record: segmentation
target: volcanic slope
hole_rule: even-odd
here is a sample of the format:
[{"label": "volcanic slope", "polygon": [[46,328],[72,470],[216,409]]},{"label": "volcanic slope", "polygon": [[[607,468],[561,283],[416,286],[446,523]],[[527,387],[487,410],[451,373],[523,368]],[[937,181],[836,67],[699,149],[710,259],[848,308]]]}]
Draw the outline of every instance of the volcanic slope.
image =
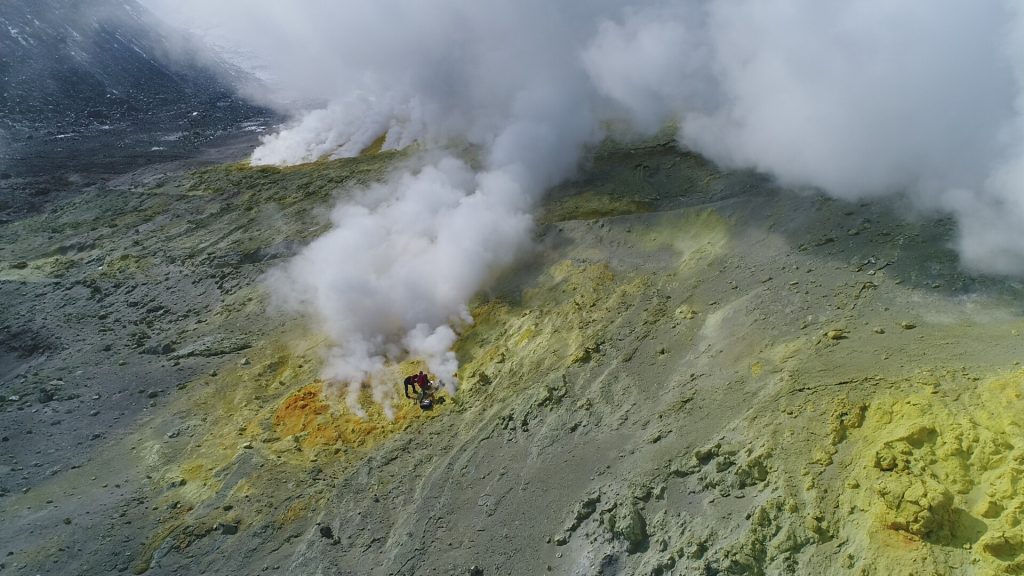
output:
[{"label": "volcanic slope", "polygon": [[[390,422],[365,398],[369,417],[356,419],[317,377],[323,339],[306,320],[269,314],[259,275],[326,229],[329,203],[359,185],[382,179],[404,154],[386,153],[278,170],[234,165],[120,181],[82,194],[47,213],[0,227],[1,373],[3,455],[0,464],[0,562],[15,573],[392,574],[1018,574],[1024,572],[1024,468],[1021,286],[964,274],[948,246],[954,231],[947,220],[897,218],[898,205],[842,203],[808,191],[781,190],[753,172],[726,172],[669,145],[629,146],[608,144],[576,180],[553,190],[539,210],[536,248],[471,304],[474,322],[457,343],[463,385],[457,397],[427,413],[405,403]],[[402,374],[421,366],[414,361],[393,367],[396,395]]]}]

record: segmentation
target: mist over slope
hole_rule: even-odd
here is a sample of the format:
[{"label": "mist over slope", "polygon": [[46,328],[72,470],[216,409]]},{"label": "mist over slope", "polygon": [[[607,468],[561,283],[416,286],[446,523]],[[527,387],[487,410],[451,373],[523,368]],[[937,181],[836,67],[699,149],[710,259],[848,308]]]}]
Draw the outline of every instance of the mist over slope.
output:
[{"label": "mist over slope", "polygon": [[[168,27],[135,0],[3,0],[0,4],[0,171],[15,176],[53,176],[65,172],[120,173],[148,162],[181,158],[223,133],[237,130],[244,121],[260,121],[268,112],[238,98],[234,85],[247,75],[200,46],[187,32]],[[12,205],[33,204],[33,197],[21,198],[17,189],[35,187],[36,182],[25,182],[2,193]]]},{"label": "mist over slope", "polygon": [[[294,121],[265,139],[251,157],[254,164],[286,165],[357,154],[383,135],[383,149],[402,148],[414,142],[435,154],[403,171],[361,208],[368,228],[388,230],[394,213],[416,213],[424,225],[402,241],[434,252],[450,234],[459,250],[436,250],[455,266],[445,275],[420,271],[416,249],[398,258],[386,242],[366,247],[343,229],[352,219],[338,218],[338,231],[322,238],[279,276],[275,288],[294,308],[319,318],[337,344],[333,374],[353,386],[374,376],[387,359],[402,359],[420,347],[418,335],[458,331],[467,298],[516,258],[530,227],[516,226],[519,240],[491,234],[502,227],[462,225],[468,221],[519,222],[548,187],[572,176],[588,149],[608,135],[620,138],[647,136],[668,125],[677,126],[676,142],[730,168],[754,168],[791,187],[815,187],[848,200],[893,195],[909,199],[918,211],[951,213],[960,224],[956,240],[966,269],[1015,275],[1024,271],[1024,178],[1024,76],[1018,50],[1024,30],[1024,12],[1010,1],[925,3],[776,1],[575,2],[468,2],[452,0],[426,5],[406,0],[361,3],[307,2],[298,7],[271,2],[182,3],[151,0],[149,5],[172,21],[202,23],[219,44],[238,46],[264,65],[274,83],[266,102],[293,102]],[[410,294],[392,299],[388,290],[364,290],[362,284],[391,285],[402,270],[413,272],[425,293],[463,294],[446,304],[426,308]],[[479,157],[471,175],[452,177],[451,166],[463,161],[442,150],[468,143]],[[393,325],[353,321],[347,309],[393,309]],[[454,364],[429,363],[446,380],[455,381]],[[449,197],[448,205],[436,210],[424,209],[430,195]],[[358,251],[367,257],[352,261],[341,256]]]},{"label": "mist over slope", "polygon": [[[907,193],[926,208],[954,212],[963,224],[960,245],[967,264],[981,271],[1020,272],[1024,262],[1014,230],[1024,215],[1018,205],[1024,149],[1024,64],[1021,59],[1024,16],[1018,3],[1008,1],[915,3],[786,1],[581,3],[503,2],[475,3],[450,0],[428,6],[401,0],[366,5],[308,2],[299,7],[268,2],[176,3],[149,1],[167,16],[206,21],[223,41],[243,46],[267,65],[279,82],[275,96],[325,102],[323,107],[298,113],[295,124],[267,140],[253,160],[279,164],[354,153],[385,131],[390,145],[401,146],[414,139],[435,142],[457,137],[488,147],[531,103],[531,90],[542,83],[547,97],[568,99],[575,105],[555,121],[559,131],[587,121],[595,129],[609,119],[626,120],[632,128],[648,133],[673,120],[679,124],[679,142],[731,167],[756,167],[789,184],[816,186],[847,198]],[[573,156],[534,140],[537,151]]]},{"label": "mist over slope", "polygon": [[79,2],[64,0],[5,0],[0,7],[0,74],[4,88],[0,100],[0,110],[8,130],[24,123],[58,129],[128,120],[171,110],[186,102],[203,109],[232,104],[234,90],[220,75],[231,71],[218,65],[214,55],[205,55],[196,47],[191,62],[179,58],[184,38],[163,27],[148,10],[134,1],[94,0]]}]

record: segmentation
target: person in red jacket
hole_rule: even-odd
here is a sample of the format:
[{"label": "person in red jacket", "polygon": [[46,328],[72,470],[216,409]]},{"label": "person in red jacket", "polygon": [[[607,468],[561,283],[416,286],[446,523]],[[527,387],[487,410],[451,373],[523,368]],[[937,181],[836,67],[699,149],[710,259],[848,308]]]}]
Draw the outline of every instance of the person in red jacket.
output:
[{"label": "person in red jacket", "polygon": [[427,375],[422,370],[416,376],[416,384],[420,390],[418,398],[418,403],[421,409],[426,410],[432,409],[435,402],[434,396],[435,390],[434,386]]},{"label": "person in red jacket", "polygon": [[432,383],[427,375],[421,370],[415,375],[416,381],[416,385],[418,385],[421,390],[424,390],[432,387]]}]

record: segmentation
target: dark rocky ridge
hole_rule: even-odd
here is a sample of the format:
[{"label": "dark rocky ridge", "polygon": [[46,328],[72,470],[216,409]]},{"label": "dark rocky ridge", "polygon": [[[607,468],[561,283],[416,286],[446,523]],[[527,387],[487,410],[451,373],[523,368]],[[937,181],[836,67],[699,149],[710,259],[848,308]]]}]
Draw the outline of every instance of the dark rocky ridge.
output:
[{"label": "dark rocky ridge", "polygon": [[185,47],[198,45],[183,32],[168,29],[136,1],[91,0],[83,3],[69,0],[0,0],[0,139],[0,219],[16,218],[32,212],[74,191],[148,164],[182,159],[240,132],[259,133],[271,118],[270,112],[237,98],[234,86],[244,81],[244,74],[222,61]]}]

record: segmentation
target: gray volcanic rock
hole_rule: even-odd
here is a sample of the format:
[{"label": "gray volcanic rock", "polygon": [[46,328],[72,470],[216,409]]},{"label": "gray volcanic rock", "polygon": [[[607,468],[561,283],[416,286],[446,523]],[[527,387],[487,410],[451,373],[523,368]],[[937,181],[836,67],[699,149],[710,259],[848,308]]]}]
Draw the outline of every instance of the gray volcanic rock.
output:
[{"label": "gray volcanic rock", "polygon": [[43,126],[49,131],[72,130],[151,118],[155,114],[167,114],[170,121],[176,113],[192,113],[188,108],[225,117],[252,112],[234,98],[233,88],[224,80],[241,73],[211,58],[182,53],[191,40],[162,29],[155,17],[135,1],[93,0],[82,2],[67,0],[3,0],[0,4],[0,75],[5,89],[0,94],[0,119],[14,135],[33,126]]},{"label": "gray volcanic rock", "polygon": [[236,85],[246,80],[242,72],[198,49],[199,43],[184,32],[168,29],[135,0],[0,0],[0,221],[21,217],[72,193],[147,164],[194,157],[201,149],[240,130],[260,131],[273,115],[236,97]]},{"label": "gray volcanic rock", "polygon": [[244,350],[252,347],[252,341],[243,336],[221,335],[214,335],[202,338],[185,346],[172,354],[172,358],[185,358],[194,356],[209,357],[221,356]]}]

